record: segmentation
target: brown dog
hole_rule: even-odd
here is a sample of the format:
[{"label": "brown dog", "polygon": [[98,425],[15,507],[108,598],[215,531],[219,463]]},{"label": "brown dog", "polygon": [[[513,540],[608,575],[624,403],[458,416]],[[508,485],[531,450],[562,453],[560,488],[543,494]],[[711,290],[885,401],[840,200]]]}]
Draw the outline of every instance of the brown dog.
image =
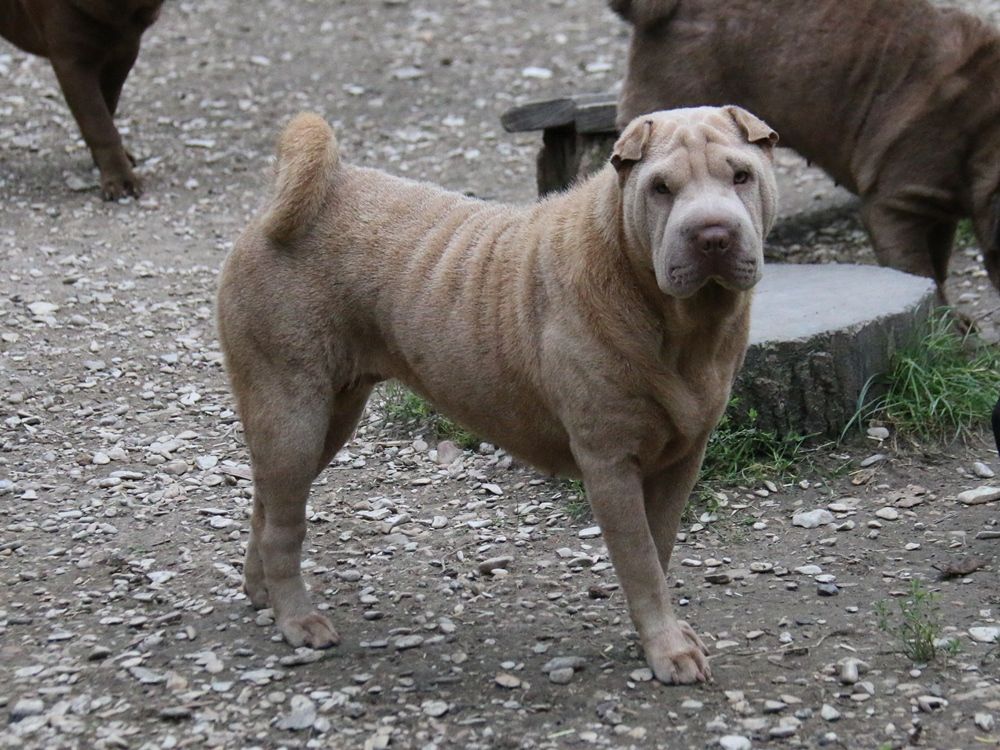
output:
[{"label": "brown dog", "polygon": [[103,198],[113,200],[128,195],[139,196],[142,184],[132,170],[134,161],[125,149],[113,121],[122,87],[137,57],[142,33],[156,20],[163,0],[0,0],[0,34],[24,51],[49,58],[65,98],[100,172]]},{"label": "brown dog", "polygon": [[955,11],[942,11],[921,0],[610,0],[610,6],[634,26],[619,114],[621,124],[642,113],[668,107],[734,102],[760,115],[780,130],[784,141],[862,198],[862,216],[881,264],[935,279],[942,289],[958,218],[971,217],[992,284],[1000,287],[1000,33],[975,17]]},{"label": "brown dog", "polygon": [[255,489],[252,525],[245,566],[245,588],[255,607],[273,606],[279,627],[290,644],[325,648],[339,641],[331,623],[310,604],[299,570],[309,485],[353,433],[374,383],[396,377],[464,425],[548,472],[582,477],[650,663],[660,681],[685,683],[709,678],[703,643],[671,610],[665,573],[684,504],[695,480],[709,434],[722,413],[746,346],[751,290],[761,274],[763,238],[774,219],[777,199],[770,157],[774,131],[741,109],[730,107],[657,113],[631,123],[615,146],[613,164],[569,192],[523,208],[484,203],[425,184],[343,164],[330,128],[316,115],[299,115],[280,137],[276,194],[268,211],[243,234],[222,271],[218,302],[219,333],[252,460]]}]

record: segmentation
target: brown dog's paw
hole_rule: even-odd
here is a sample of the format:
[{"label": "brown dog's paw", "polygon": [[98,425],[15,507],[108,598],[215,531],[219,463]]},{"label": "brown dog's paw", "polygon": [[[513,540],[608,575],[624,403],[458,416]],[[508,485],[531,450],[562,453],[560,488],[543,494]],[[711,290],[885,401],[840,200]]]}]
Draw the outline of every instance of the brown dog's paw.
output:
[{"label": "brown dog's paw", "polygon": [[289,644],[294,647],[307,646],[314,649],[324,649],[337,645],[340,641],[339,635],[328,618],[314,611],[299,617],[279,618],[278,625],[280,630]]},{"label": "brown dog's paw", "polygon": [[102,175],[101,186],[103,199],[107,201],[114,201],[126,197],[139,198],[142,193],[142,181],[130,171],[126,174],[116,175]]},{"label": "brown dog's paw", "polygon": [[643,643],[646,659],[656,678],[662,683],[673,685],[711,681],[711,670],[707,659],[708,650],[702,641],[686,622],[681,621],[656,637]]}]

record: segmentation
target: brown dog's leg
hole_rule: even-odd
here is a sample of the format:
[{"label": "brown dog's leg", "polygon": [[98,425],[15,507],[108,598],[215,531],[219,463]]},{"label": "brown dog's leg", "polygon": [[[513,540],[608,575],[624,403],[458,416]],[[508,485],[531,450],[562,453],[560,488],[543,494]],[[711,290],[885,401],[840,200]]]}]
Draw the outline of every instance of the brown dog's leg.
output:
[{"label": "brown dog's leg", "polygon": [[97,67],[83,64],[78,58],[59,56],[50,60],[65,98],[98,167],[101,174],[102,195],[107,200],[115,200],[127,195],[137,196],[141,194],[141,183],[133,172],[131,163],[125,151],[104,97]]},{"label": "brown dog's leg", "polygon": [[669,684],[687,684],[710,679],[710,670],[703,646],[689,627],[677,621],[670,604],[669,593],[660,558],[645,512],[643,488],[638,467],[625,462],[611,464],[596,457],[578,457],[578,463],[583,473],[586,490],[596,519],[600,526],[616,572],[622,584],[632,617],[642,642],[647,661],[659,681]]},{"label": "brown dog's leg", "polygon": [[880,264],[913,274],[935,279],[939,296],[944,302],[944,284],[947,278],[949,260],[956,230],[957,222],[906,210],[893,205],[893,201],[874,200],[864,202],[861,209],[862,220],[872,238],[875,253]]},{"label": "brown dog's leg", "polygon": [[121,92],[128,75],[132,68],[138,56],[140,46],[136,45],[119,56],[108,61],[104,66],[100,75],[100,84],[103,98],[112,117],[116,115]]}]

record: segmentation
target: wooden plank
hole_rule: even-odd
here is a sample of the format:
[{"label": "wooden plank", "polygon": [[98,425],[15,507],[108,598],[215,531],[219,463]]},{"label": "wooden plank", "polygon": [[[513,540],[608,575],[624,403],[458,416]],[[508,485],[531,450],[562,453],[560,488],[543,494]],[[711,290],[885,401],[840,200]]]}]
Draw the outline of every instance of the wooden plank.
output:
[{"label": "wooden plank", "polygon": [[575,120],[576,131],[583,134],[616,132],[617,111],[615,99],[605,98],[586,104],[577,105]]},{"label": "wooden plank", "polygon": [[501,117],[501,124],[507,132],[523,132],[571,125],[574,120],[576,104],[571,97],[530,102],[510,109],[503,113]]}]

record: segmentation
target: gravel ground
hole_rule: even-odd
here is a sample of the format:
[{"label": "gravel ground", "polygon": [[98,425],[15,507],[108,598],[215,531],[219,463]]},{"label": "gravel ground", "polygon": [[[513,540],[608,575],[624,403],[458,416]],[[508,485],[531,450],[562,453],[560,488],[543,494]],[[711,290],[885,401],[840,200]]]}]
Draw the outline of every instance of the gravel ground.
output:
[{"label": "gravel ground", "polygon": [[[169,2],[126,86],[120,123],[149,190],[140,202],[100,203],[95,173],[46,63],[0,46],[0,258],[6,287],[0,305],[0,705],[8,715],[0,747],[60,748],[445,747],[894,747],[964,748],[1000,745],[999,714],[996,506],[960,494],[996,481],[997,456],[984,439],[951,449],[903,449],[880,433],[816,453],[814,466],[794,478],[723,489],[710,510],[693,512],[675,554],[674,583],[681,610],[711,644],[714,684],[670,689],[649,680],[602,541],[568,486],[537,475],[489,445],[466,451],[387,424],[377,404],[313,492],[305,553],[307,580],[345,638],[330,652],[293,651],[277,639],[269,615],[252,611],[239,589],[251,494],[245,450],[224,380],[212,317],[216,270],[266,189],[272,141],[283,120],[300,109],[316,109],[337,124],[345,157],[492,199],[531,200],[536,137],[502,133],[498,114],[513,103],[567,91],[608,89],[620,75],[626,32],[599,0],[385,0],[381,1]],[[939,595],[941,636],[961,645],[956,655],[916,666],[877,628],[874,602],[900,600],[914,579]],[[769,254],[794,259],[867,258],[865,241],[849,211],[818,227],[807,222],[782,229]],[[974,248],[964,248],[952,284],[978,316],[998,302],[983,286]],[[781,168],[807,204],[830,186],[784,153]],[[970,560],[983,568],[942,582],[938,569]],[[1000,1],[963,4],[999,19]]]}]

